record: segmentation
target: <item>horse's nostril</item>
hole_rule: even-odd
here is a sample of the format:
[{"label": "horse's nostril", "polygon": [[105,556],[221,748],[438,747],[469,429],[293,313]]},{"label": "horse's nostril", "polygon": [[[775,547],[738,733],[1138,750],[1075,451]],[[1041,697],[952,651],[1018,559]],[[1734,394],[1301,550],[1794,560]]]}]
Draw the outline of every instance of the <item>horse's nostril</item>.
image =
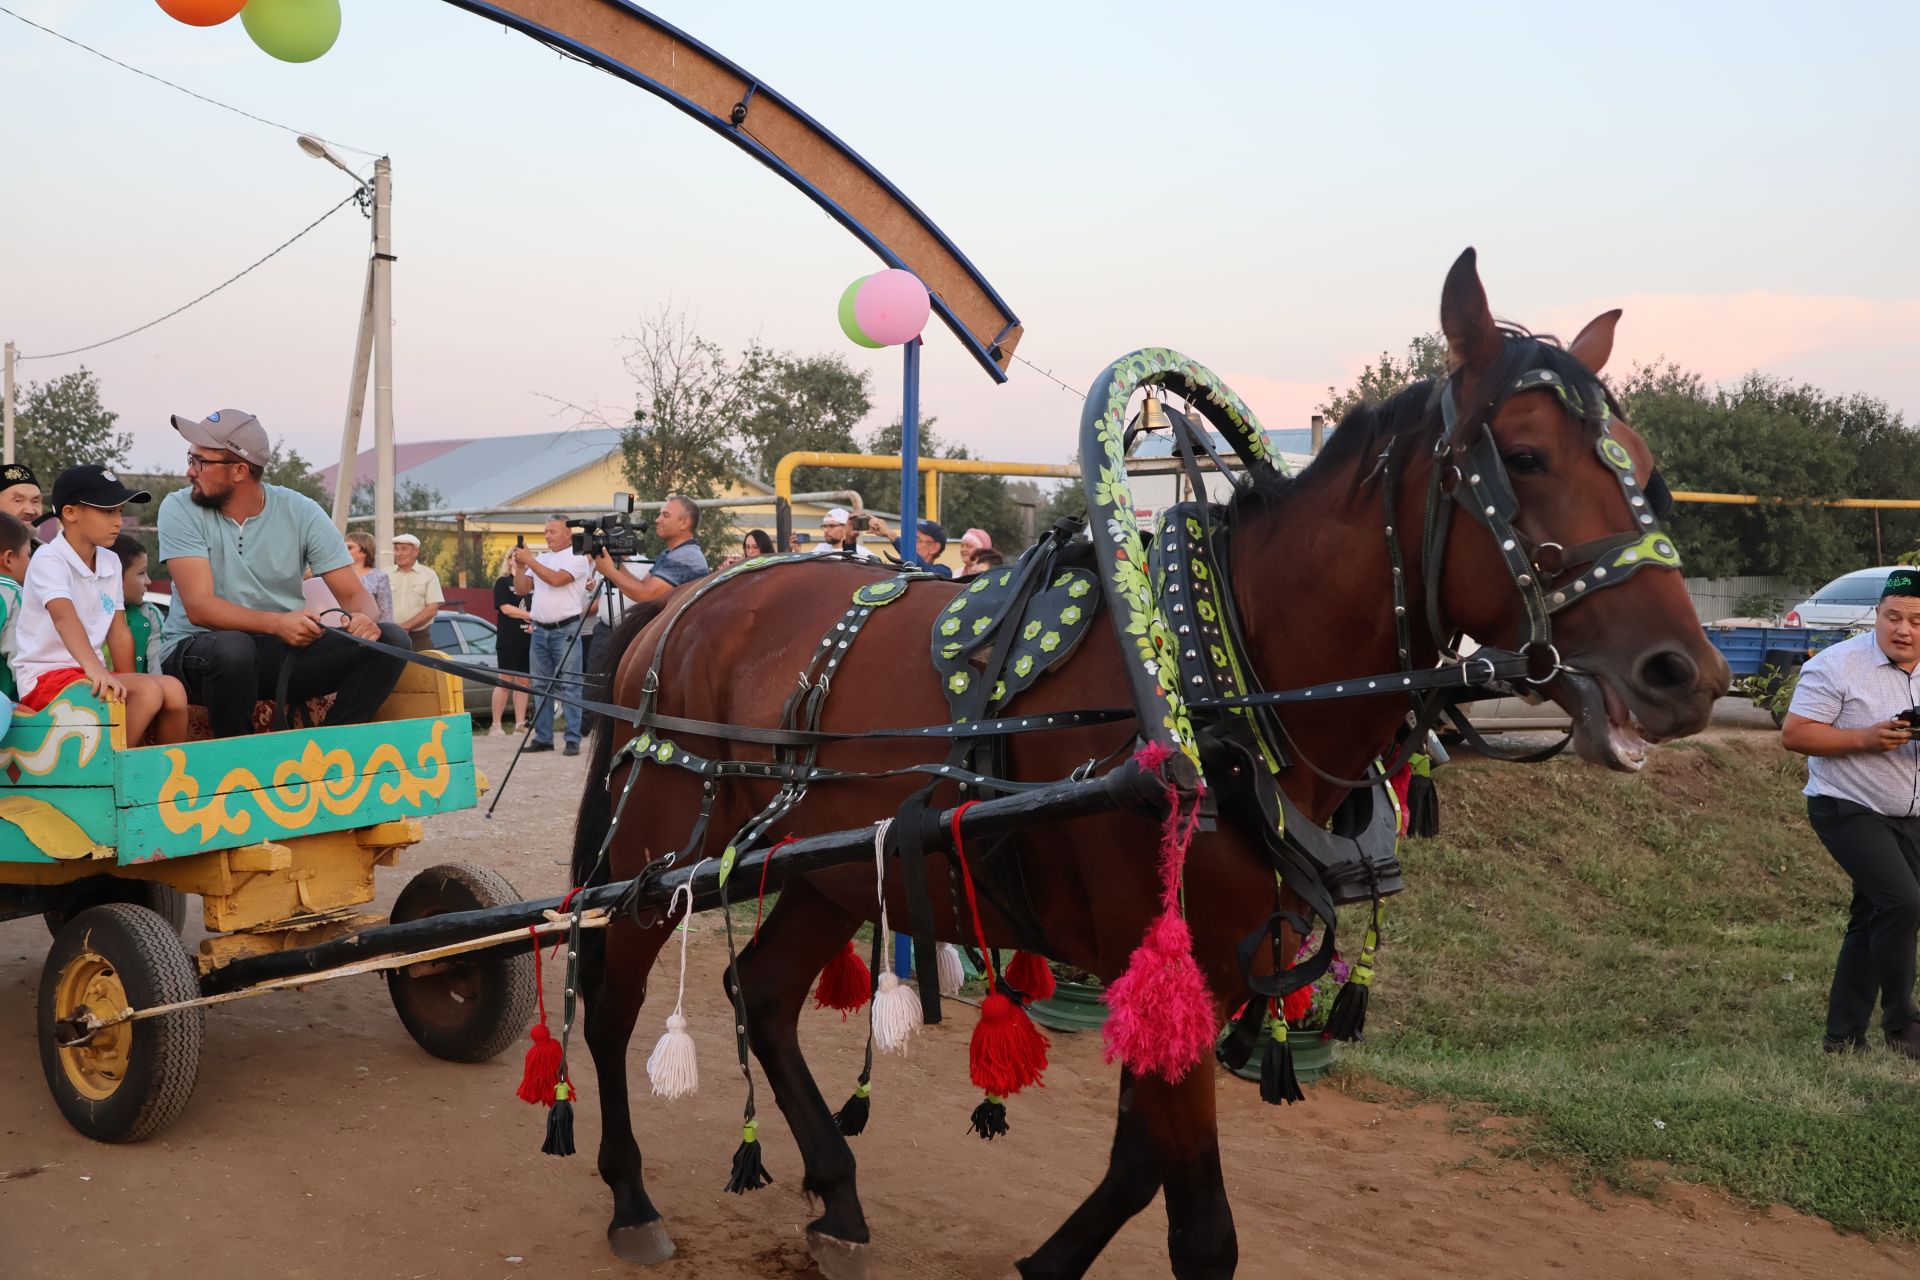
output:
[{"label": "horse's nostril", "polygon": [[1698,666],[1692,658],[1679,649],[1659,649],[1643,657],[1636,670],[1637,683],[1646,690],[1659,693],[1687,690],[1693,686],[1699,674]]}]

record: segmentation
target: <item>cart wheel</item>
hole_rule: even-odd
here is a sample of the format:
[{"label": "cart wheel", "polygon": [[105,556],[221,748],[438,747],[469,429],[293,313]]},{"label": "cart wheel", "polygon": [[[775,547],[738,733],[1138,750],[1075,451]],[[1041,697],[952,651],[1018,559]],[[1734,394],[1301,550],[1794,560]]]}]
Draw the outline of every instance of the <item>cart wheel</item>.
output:
[{"label": "cart wheel", "polygon": [[[452,1062],[482,1062],[498,1056],[519,1038],[532,1021],[535,1002],[533,957],[528,953],[512,955],[483,951],[388,971],[389,991],[398,1015],[416,1042],[430,1054]],[[407,922],[449,912],[498,907],[520,901],[520,894],[498,873],[470,863],[452,863],[431,868],[415,876],[402,891],[390,916],[393,923]]]},{"label": "cart wheel", "polygon": [[103,876],[80,882],[75,886],[72,899],[64,909],[43,912],[43,917],[50,933],[56,936],[74,916],[91,907],[117,902],[145,907],[169,922],[177,937],[184,931],[188,896],[171,886],[156,882]]},{"label": "cart wheel", "polygon": [[84,1044],[64,1049],[56,1041],[56,1022],[86,1011],[103,1018],[126,1009],[190,1000],[200,995],[195,968],[173,929],[153,911],[130,903],[108,903],[79,912],[58,932],[43,969],[38,996],[38,1036],[42,1068],[57,1106],[72,1126],[85,1136],[104,1142],[132,1142],[152,1137],[180,1116],[193,1094],[203,1042],[204,1012],[198,1008],[100,1030]]}]

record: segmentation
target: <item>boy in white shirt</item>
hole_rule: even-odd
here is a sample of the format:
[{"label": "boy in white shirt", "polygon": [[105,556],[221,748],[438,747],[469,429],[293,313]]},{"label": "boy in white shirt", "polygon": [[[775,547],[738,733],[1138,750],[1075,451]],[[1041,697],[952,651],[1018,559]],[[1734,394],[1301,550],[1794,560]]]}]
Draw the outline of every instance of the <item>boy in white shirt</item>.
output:
[{"label": "boy in white shirt", "polygon": [[[187,729],[186,687],[173,677],[133,674],[133,642],[125,617],[121,564],[109,548],[121,529],[120,509],[129,502],[148,503],[151,495],[127,489],[112,471],[96,466],[67,468],[54,483],[51,506],[63,529],[28,565],[12,667],[19,686],[21,706],[29,711],[41,711],[67,686],[81,680],[89,682],[96,697],[125,700],[125,741],[138,747],[152,727],[157,743],[183,742]],[[100,658],[103,644],[120,674],[108,671]]]}]

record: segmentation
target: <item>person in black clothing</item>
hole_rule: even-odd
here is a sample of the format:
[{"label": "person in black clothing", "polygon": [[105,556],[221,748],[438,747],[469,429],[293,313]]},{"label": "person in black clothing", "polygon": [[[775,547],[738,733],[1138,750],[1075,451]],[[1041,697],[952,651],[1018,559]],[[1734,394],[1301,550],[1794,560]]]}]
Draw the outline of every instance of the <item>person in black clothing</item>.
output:
[{"label": "person in black clothing", "polygon": [[[528,694],[525,690],[530,656],[528,599],[515,593],[512,566],[507,563],[493,585],[493,602],[497,613],[496,652],[499,674],[521,686],[512,692],[516,729],[527,724]],[[509,694],[507,688],[495,687],[492,696],[492,733],[498,736],[506,736],[503,721]]]}]

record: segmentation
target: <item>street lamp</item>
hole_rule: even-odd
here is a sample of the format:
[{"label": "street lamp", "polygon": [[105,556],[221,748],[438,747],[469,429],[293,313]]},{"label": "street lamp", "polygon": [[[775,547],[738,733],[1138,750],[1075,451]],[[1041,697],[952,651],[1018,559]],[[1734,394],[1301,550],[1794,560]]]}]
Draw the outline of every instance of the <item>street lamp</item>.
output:
[{"label": "street lamp", "polygon": [[[394,439],[392,410],[391,287],[391,160],[383,156],[375,161],[372,183],[372,241],[349,390],[334,503],[334,522],[342,531],[346,529],[357,466],[358,445],[370,363],[373,371],[376,461],[375,506],[376,562],[383,568],[393,568],[394,506]],[[302,134],[296,139],[302,151],[347,173],[365,193],[370,186],[321,139]]]}]

